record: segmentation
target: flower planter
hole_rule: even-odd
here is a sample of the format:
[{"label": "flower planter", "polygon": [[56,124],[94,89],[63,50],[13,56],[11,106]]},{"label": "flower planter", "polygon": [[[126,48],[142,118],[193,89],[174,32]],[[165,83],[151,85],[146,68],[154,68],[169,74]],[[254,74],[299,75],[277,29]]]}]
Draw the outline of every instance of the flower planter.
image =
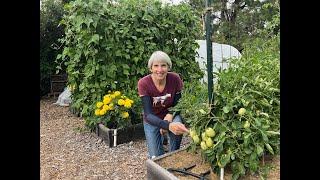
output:
[{"label": "flower planter", "polygon": [[96,130],[96,134],[103,139],[103,140],[109,147],[113,147],[119,145],[117,144],[121,144],[129,142],[134,140],[143,139],[145,138],[143,123],[136,124],[126,128],[120,129],[110,129],[102,124],[101,123],[97,125]]},{"label": "flower planter", "polygon": [[168,168],[185,168],[192,165],[196,165],[186,171],[199,175],[206,172],[208,173],[202,177],[205,179],[218,179],[218,176],[212,172],[210,164],[203,161],[200,154],[193,154],[187,151],[187,147],[179,149],[173,152],[167,153],[161,156],[157,157],[153,159],[149,159],[146,161],[147,171],[147,179],[152,180],[174,180],[193,179],[197,179],[196,177],[189,175],[183,175],[182,173],[176,172],[168,171]]}]

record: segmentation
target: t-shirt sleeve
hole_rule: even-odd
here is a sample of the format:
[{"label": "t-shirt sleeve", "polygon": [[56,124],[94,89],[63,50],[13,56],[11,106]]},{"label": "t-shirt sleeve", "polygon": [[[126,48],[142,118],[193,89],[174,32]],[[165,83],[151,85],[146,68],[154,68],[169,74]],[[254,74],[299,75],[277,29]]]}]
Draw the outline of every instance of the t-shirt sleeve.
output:
[{"label": "t-shirt sleeve", "polygon": [[183,87],[183,82],[179,75],[177,74],[175,74],[175,79],[177,86],[177,93],[180,93],[182,91]]},{"label": "t-shirt sleeve", "polygon": [[145,78],[143,78],[139,80],[138,83],[138,93],[140,97],[148,95],[147,90],[147,84]]}]

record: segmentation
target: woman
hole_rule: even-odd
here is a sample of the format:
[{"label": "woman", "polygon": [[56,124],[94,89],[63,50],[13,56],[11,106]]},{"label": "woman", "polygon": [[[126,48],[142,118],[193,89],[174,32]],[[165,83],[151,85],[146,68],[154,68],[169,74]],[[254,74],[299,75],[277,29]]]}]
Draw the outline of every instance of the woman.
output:
[{"label": "woman", "polygon": [[182,123],[181,115],[174,115],[169,112],[168,108],[176,105],[181,96],[181,92],[183,85],[183,83],[178,74],[169,71],[172,67],[172,63],[168,55],[164,52],[160,51],[156,51],[151,56],[148,62],[148,67],[150,70],[151,74],[145,76],[138,81],[138,93],[142,100],[144,113],[143,117],[144,123],[144,130],[146,138],[149,158],[153,158],[164,154],[162,133],[169,130],[169,143],[170,147],[169,150],[172,151],[179,149],[183,133],[189,131]]}]

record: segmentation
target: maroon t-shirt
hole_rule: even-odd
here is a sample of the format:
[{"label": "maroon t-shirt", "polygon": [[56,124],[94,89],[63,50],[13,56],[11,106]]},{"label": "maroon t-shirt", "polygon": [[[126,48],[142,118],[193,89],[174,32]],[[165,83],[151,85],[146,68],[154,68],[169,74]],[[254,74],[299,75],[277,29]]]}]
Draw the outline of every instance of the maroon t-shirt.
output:
[{"label": "maroon t-shirt", "polygon": [[149,96],[151,97],[152,105],[152,110],[154,114],[155,115],[160,118],[163,119],[168,112],[168,107],[172,107],[175,94],[181,91],[183,87],[183,83],[181,79],[177,73],[172,72],[168,72],[166,78],[166,82],[164,90],[161,92],[157,89],[154,83],[153,83],[151,75],[148,75],[142,78],[138,81],[138,90],[139,96]]}]

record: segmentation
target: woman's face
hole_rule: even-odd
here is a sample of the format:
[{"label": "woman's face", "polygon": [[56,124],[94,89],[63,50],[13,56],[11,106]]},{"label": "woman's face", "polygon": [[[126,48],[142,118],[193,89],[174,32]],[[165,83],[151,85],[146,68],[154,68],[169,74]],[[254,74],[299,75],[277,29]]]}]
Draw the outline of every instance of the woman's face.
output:
[{"label": "woman's face", "polygon": [[154,61],[151,67],[151,72],[153,76],[156,80],[164,80],[169,70],[169,67],[167,63],[163,61]]}]

